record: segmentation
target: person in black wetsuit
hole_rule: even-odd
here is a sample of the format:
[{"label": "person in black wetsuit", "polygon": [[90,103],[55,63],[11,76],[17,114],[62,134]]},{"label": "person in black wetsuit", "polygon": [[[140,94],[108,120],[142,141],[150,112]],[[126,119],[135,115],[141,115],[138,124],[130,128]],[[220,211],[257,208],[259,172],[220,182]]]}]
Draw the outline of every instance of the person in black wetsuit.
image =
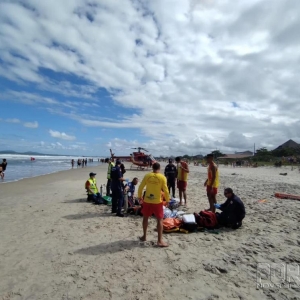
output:
[{"label": "person in black wetsuit", "polygon": [[232,189],[231,188],[227,188],[224,190],[224,194],[227,199],[224,204],[215,204],[216,208],[221,210],[223,212],[219,213],[216,213],[218,221],[218,223],[222,226],[230,227],[234,229],[241,227],[242,223],[243,218],[244,220],[245,214],[246,214],[244,205],[240,198],[234,194]]},{"label": "person in black wetsuit", "polygon": [[7,163],[6,159],[3,159],[2,164],[0,165],[2,168],[2,170],[0,172],[1,179],[4,179],[5,173],[7,167]]},{"label": "person in black wetsuit", "polygon": [[171,159],[169,159],[169,163],[165,168],[164,174],[167,179],[167,183],[170,193],[170,189],[172,189],[172,197],[175,198],[175,184],[177,176],[177,169],[175,165],[173,164],[173,160]]}]

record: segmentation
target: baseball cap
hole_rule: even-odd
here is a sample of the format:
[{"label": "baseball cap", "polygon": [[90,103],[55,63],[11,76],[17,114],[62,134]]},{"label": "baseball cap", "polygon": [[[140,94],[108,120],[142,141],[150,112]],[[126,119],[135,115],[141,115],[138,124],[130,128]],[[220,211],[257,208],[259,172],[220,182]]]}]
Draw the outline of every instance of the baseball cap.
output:
[{"label": "baseball cap", "polygon": [[97,174],[92,172],[88,175],[91,177],[91,176],[95,176]]},{"label": "baseball cap", "polygon": [[174,161],[171,159],[169,159],[169,163],[172,163]]},{"label": "baseball cap", "polygon": [[117,160],[116,163],[116,165],[121,165],[121,161],[119,160]]}]

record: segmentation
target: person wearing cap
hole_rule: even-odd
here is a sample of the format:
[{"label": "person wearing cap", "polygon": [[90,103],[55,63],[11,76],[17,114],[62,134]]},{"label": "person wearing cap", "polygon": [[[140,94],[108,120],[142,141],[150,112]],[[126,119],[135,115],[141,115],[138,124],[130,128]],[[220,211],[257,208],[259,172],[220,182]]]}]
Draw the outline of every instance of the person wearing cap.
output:
[{"label": "person wearing cap", "polygon": [[234,194],[232,189],[227,187],[224,191],[224,196],[228,199],[222,204],[214,204],[215,208],[219,209],[223,212],[215,214],[217,215],[218,223],[223,226],[230,227],[234,229],[241,227],[242,223],[242,221],[245,217],[246,212],[245,211],[245,207],[243,203],[239,197]]},{"label": "person wearing cap", "polygon": [[207,166],[208,176],[204,184],[204,186],[206,186],[207,195],[210,207],[207,211],[210,211],[215,212],[215,208],[214,204],[218,203],[217,202],[216,197],[218,191],[219,181],[219,174],[218,167],[213,160],[213,154],[208,154],[206,157],[208,168]]},{"label": "person wearing cap", "polygon": [[92,172],[90,173],[89,174],[90,178],[86,181],[85,186],[86,189],[88,193],[88,200],[86,201],[89,201],[97,203],[99,202],[101,196],[98,189],[96,180],[95,175],[96,177],[96,173]]},{"label": "person wearing cap", "polygon": [[122,173],[121,166],[121,161],[117,159],[115,166],[112,167],[111,172],[111,179],[112,199],[112,213],[116,213],[116,216],[123,217],[125,216],[121,212],[123,204],[123,181],[126,181],[125,180]]},{"label": "person wearing cap", "polygon": [[167,183],[169,190],[169,194],[170,192],[171,188],[172,190],[172,197],[175,198],[175,185],[177,174],[177,169],[175,165],[173,164],[173,160],[171,159],[169,159],[169,163],[165,168],[165,169],[164,173],[167,179]]},{"label": "person wearing cap", "polygon": [[116,165],[114,165],[114,160],[112,156],[108,161],[108,166],[107,177],[106,194],[106,196],[110,196],[111,186],[111,172],[112,168]]},{"label": "person wearing cap", "polygon": [[175,160],[177,163],[177,187],[179,191],[180,206],[181,204],[182,206],[182,197],[184,198],[185,204],[186,206],[187,202],[187,193],[186,195],[187,182],[189,170],[188,164],[186,162],[182,161],[181,157],[176,157]]}]

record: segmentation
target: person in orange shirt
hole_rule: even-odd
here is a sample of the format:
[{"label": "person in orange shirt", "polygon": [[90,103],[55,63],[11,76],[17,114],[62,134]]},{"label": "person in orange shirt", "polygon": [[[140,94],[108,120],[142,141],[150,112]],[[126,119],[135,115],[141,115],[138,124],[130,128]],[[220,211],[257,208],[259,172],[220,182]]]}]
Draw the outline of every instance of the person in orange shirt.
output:
[{"label": "person in orange shirt", "polygon": [[[163,227],[163,198],[161,192],[162,190],[164,193],[165,199],[167,203],[170,201],[170,197],[169,192],[167,185],[166,177],[160,173],[160,163],[154,163],[152,167],[153,168],[153,172],[146,174],[139,186],[138,193],[138,197],[142,203],[143,225],[143,236],[139,239],[142,241],[146,241],[147,232],[148,224],[148,219],[154,214],[157,219],[157,226],[158,238],[157,245],[160,247],[166,247],[169,245],[162,241]],[[143,199],[142,196],[143,190],[146,185],[146,191]]]},{"label": "person in orange shirt", "polygon": [[189,171],[189,168],[187,163],[181,160],[181,157],[176,157],[175,160],[177,163],[177,187],[179,191],[180,206],[181,204],[182,206],[182,195],[186,206],[187,202],[187,196],[186,192],[188,175]]},{"label": "person in orange shirt", "polygon": [[206,185],[207,195],[209,202],[210,208],[207,210],[210,211],[215,212],[215,204],[217,203],[216,196],[218,191],[219,181],[219,174],[218,167],[213,160],[213,154],[207,154],[206,158],[208,165],[208,169],[207,167],[208,173],[208,177],[205,182],[204,185],[205,187]]}]

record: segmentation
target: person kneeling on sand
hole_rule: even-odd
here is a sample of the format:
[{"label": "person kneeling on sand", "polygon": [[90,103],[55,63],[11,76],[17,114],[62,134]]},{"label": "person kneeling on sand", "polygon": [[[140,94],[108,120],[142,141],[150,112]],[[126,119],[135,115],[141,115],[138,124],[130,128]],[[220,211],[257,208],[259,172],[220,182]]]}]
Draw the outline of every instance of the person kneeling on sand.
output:
[{"label": "person kneeling on sand", "polygon": [[[146,174],[141,183],[138,190],[138,195],[139,199],[143,202],[142,206],[143,222],[143,236],[139,239],[142,241],[146,241],[148,223],[148,219],[154,214],[157,219],[157,226],[158,238],[157,245],[160,247],[166,247],[169,245],[162,241],[163,227],[163,203],[161,199],[161,189],[164,192],[166,201],[169,202],[170,200],[169,190],[168,190],[166,177],[160,174],[160,163],[154,163],[152,167],[153,168],[153,172]],[[145,195],[143,200],[142,193],[145,186],[146,186],[146,190]]]},{"label": "person kneeling on sand", "polygon": [[134,207],[135,205],[139,205],[139,204],[138,200],[135,200],[134,195],[135,191],[135,187],[138,183],[138,179],[136,176],[132,181],[125,184],[124,191],[124,210],[126,213],[128,209],[128,205],[130,207]]},{"label": "person kneeling on sand", "polygon": [[87,201],[95,202],[96,204],[100,204],[101,195],[100,194],[97,186],[96,177],[95,179],[96,173],[91,172],[89,175],[91,177],[86,181],[85,186],[85,187],[88,193],[88,197]]},{"label": "person kneeling on sand", "polygon": [[219,225],[230,227],[234,229],[240,228],[242,224],[242,220],[244,219],[246,213],[245,212],[245,208],[243,203],[239,197],[234,194],[232,189],[231,188],[227,188],[224,190],[224,194],[227,199],[223,204],[215,204],[215,208],[219,209],[223,212],[219,213],[216,213]]}]

